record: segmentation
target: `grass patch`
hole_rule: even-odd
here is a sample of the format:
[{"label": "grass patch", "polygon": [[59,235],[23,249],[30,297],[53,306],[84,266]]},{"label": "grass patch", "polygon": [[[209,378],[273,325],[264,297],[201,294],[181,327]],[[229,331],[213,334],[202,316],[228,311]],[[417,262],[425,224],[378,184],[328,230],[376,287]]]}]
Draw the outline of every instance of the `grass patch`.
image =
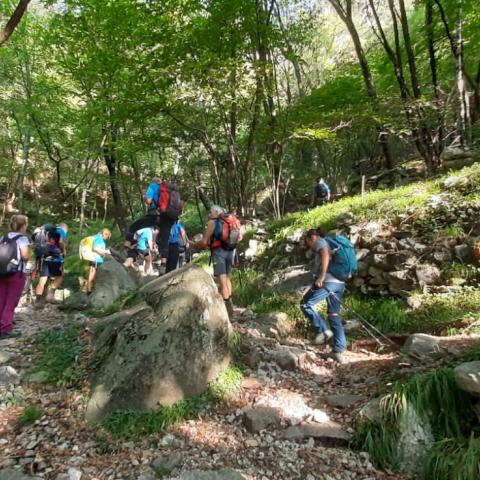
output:
[{"label": "grass patch", "polygon": [[133,291],[129,292],[122,296],[113,303],[107,307],[103,308],[90,310],[87,316],[99,318],[105,317],[111,315],[120,311],[131,307],[143,299],[142,294],[138,291]]},{"label": "grass patch", "polygon": [[18,417],[17,422],[18,426],[23,427],[34,423],[41,418],[42,414],[41,410],[35,406],[27,406],[23,411],[21,415]]},{"label": "grass patch", "polygon": [[[420,417],[429,423],[436,444],[428,453],[429,460],[424,466],[424,476],[436,469],[440,463],[444,473],[449,472],[443,476],[425,476],[421,478],[477,478],[475,477],[456,477],[454,468],[456,463],[451,458],[446,460],[440,446],[447,439],[458,446],[466,443],[472,432],[480,428],[473,408],[474,398],[459,389],[455,383],[453,367],[445,367],[439,370],[415,376],[410,379],[396,382],[393,392],[380,404],[380,422],[361,421],[357,426],[355,438],[353,444],[356,448],[369,453],[380,467],[398,469],[400,458],[398,443],[400,436],[399,426],[401,418],[407,408],[413,408]],[[472,447],[465,447],[460,451],[454,450],[454,456],[471,455],[472,451],[476,451],[477,444]]]},{"label": "grass patch", "polygon": [[197,417],[204,409],[210,405],[220,402],[237,390],[243,377],[242,369],[238,366],[232,366],[221,373],[217,379],[210,387],[207,391],[200,395],[180,401],[171,406],[165,407],[161,407],[156,410],[149,412],[117,412],[111,415],[102,425],[115,437],[122,438],[131,439],[153,434],[164,430],[170,426],[179,423],[179,422]]},{"label": "grass patch", "polygon": [[48,382],[60,384],[75,382],[82,378],[78,368],[80,358],[86,345],[78,338],[82,327],[73,325],[64,325],[39,333],[35,338],[35,343],[37,348],[37,352],[33,372],[42,371],[48,372]]}]

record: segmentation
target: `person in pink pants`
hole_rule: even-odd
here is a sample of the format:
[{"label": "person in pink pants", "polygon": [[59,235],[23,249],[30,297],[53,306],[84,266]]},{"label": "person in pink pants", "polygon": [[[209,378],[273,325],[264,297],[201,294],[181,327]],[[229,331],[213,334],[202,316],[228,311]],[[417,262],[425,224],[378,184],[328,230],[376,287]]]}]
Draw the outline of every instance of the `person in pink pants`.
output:
[{"label": "person in pink pants", "polygon": [[22,293],[25,283],[25,272],[29,256],[29,246],[30,242],[26,234],[28,226],[28,218],[23,215],[14,215],[11,220],[10,225],[10,232],[5,235],[2,239],[7,238],[11,239],[16,237],[18,266],[15,272],[7,276],[0,277],[0,339],[17,337],[21,334],[17,331],[13,331],[13,322],[14,312]]}]

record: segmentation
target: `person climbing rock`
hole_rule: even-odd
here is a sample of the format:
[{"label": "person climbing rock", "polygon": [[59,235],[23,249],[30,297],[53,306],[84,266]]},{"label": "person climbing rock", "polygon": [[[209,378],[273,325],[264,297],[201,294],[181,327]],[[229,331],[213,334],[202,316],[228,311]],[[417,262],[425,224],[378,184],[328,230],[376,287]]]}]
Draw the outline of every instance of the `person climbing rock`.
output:
[{"label": "person climbing rock", "polygon": [[314,186],[312,198],[311,203],[311,207],[323,205],[327,203],[331,200],[331,192],[329,186],[325,182],[323,178],[319,177],[316,180],[316,185]]},{"label": "person climbing rock", "polygon": [[184,265],[183,264],[185,259],[185,253],[189,246],[188,238],[184,226],[177,221],[172,227],[170,232],[168,252],[166,268],[166,273],[174,270]]},{"label": "person climbing rock", "polygon": [[28,226],[28,217],[21,215],[13,215],[10,222],[10,231],[0,239],[0,339],[16,337],[20,335],[20,331],[13,331],[13,325],[14,311],[20,299],[26,280],[26,269],[30,254],[30,241],[26,233]]},{"label": "person climbing rock", "polygon": [[144,258],[143,271],[144,275],[150,275],[152,272],[152,252],[154,249],[154,238],[158,231],[158,229],[155,225],[154,227],[149,227],[143,228],[135,232],[133,239],[133,245],[128,249],[127,258],[123,264],[127,268],[132,266],[139,256]]},{"label": "person climbing rock", "polygon": [[111,231],[105,227],[98,234],[88,237],[87,237],[80,242],[79,253],[79,257],[89,262],[89,270],[86,285],[86,292],[88,296],[92,293],[98,267],[104,263],[104,257],[111,252],[107,247],[106,243],[111,237]]},{"label": "person climbing rock", "polygon": [[[64,262],[66,254],[66,248],[65,244],[68,233],[68,226],[64,223],[56,225],[50,223],[36,229],[32,237],[34,241],[34,251],[36,258],[36,275],[38,272],[39,280],[35,290],[36,298],[36,306],[41,309],[45,304],[45,300],[51,303],[56,303],[55,294],[56,290],[60,288],[63,282],[64,274]],[[52,286],[46,299],[44,293],[49,279],[52,279]]]},{"label": "person climbing rock", "polygon": [[230,317],[233,313],[232,292],[231,272],[234,265],[235,255],[235,251],[242,238],[242,234],[239,221],[235,215],[226,213],[224,208],[214,204],[210,209],[209,218],[203,237],[200,241],[192,245],[192,248],[210,248],[213,262],[214,275],[218,280],[220,288],[220,292],[223,298]]},{"label": "person climbing rock", "polygon": [[[330,357],[341,364],[345,361],[343,353],[346,348],[347,343],[340,313],[341,305],[345,289],[345,280],[351,276],[356,269],[356,262],[354,246],[343,236],[328,237],[321,229],[310,229],[305,236],[305,243],[310,252],[315,255],[314,283],[304,296],[300,305],[302,311],[311,322],[316,332],[314,343],[319,344],[325,344],[332,340],[334,345]],[[315,306],[325,300],[327,304],[327,312],[330,325],[329,327],[321,315],[316,311]]]},{"label": "person climbing rock", "polygon": [[171,228],[182,213],[184,202],[176,184],[154,177],[148,186],[144,199],[148,209],[147,214],[130,225],[126,237],[126,247],[132,246],[135,233],[144,228],[158,227],[158,234],[156,238],[156,242],[160,253],[164,252],[162,256],[162,264],[165,265],[166,261],[166,252],[168,252],[168,241]]}]

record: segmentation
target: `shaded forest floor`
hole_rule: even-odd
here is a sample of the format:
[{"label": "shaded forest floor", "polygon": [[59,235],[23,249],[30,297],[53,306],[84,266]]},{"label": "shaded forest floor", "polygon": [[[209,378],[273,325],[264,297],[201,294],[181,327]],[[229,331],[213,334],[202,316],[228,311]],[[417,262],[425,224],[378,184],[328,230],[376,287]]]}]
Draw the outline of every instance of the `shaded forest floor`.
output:
[{"label": "shaded forest floor", "polygon": [[[61,348],[52,350],[51,366],[45,363],[45,351],[39,352],[38,333],[56,327],[58,332],[67,332],[71,326],[93,321],[81,315],[66,315],[51,305],[40,311],[29,305],[21,308],[17,316],[17,326],[25,333],[21,338],[1,341],[0,356],[3,366],[11,366],[19,375],[17,385],[3,390],[0,414],[0,468],[20,468],[27,473],[49,479],[129,479],[180,478],[182,472],[198,469],[204,470],[235,469],[252,479],[396,479],[403,478],[391,472],[378,470],[372,464],[367,454],[349,450],[345,442],[346,435],[353,433],[354,417],[363,404],[383,391],[394,378],[437,368],[445,359],[426,365],[420,363],[414,364],[391,352],[378,353],[370,342],[352,342],[345,365],[337,365],[322,358],[323,347],[317,347],[302,339],[291,337],[281,341],[265,336],[254,327],[255,317],[247,310],[237,309],[233,323],[243,346],[247,347],[251,358],[261,352],[263,359],[244,368],[240,385],[219,403],[207,406],[198,417],[182,421],[163,431],[139,437],[122,434],[115,436],[104,428],[90,426],[83,420],[88,390],[87,383],[82,373],[82,362],[78,357],[61,371],[55,371],[63,354]],[[285,414],[281,422],[256,433],[247,431],[244,411],[253,407],[272,407],[282,410]],[[299,359],[293,366],[276,360],[275,352],[280,348],[292,348]],[[479,336],[448,338],[450,344],[480,343]],[[306,424],[313,425],[314,434],[295,433],[289,424]],[[326,414],[335,427],[332,432],[321,432]],[[357,396],[344,408],[334,404],[347,395]],[[164,472],[151,466],[156,465],[170,465]]]}]

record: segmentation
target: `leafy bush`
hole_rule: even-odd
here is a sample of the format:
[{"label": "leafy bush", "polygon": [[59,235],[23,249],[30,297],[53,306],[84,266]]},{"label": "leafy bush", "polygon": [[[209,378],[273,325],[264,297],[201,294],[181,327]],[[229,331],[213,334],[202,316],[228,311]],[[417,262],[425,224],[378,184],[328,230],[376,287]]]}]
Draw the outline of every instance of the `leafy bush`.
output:
[{"label": "leafy bush", "polygon": [[20,427],[32,424],[36,421],[41,418],[42,414],[41,410],[35,406],[27,406],[17,420],[17,423]]}]

